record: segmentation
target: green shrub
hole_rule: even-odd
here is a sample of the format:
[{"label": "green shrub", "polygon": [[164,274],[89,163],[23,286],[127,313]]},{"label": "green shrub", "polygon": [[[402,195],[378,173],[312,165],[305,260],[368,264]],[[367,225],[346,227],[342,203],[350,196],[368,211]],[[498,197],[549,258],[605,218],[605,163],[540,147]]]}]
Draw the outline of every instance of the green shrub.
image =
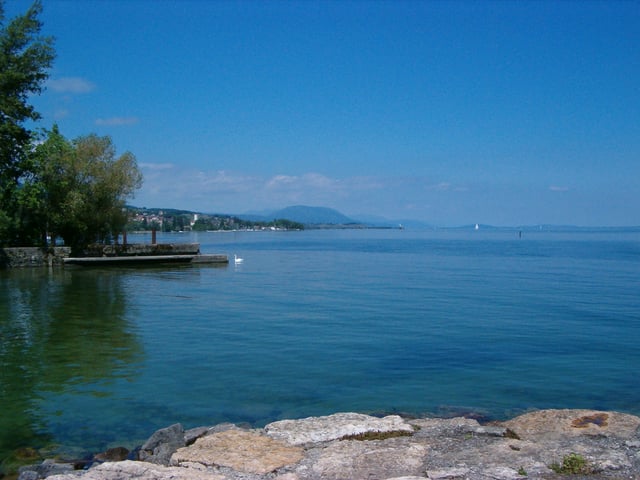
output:
[{"label": "green shrub", "polygon": [[568,455],[564,455],[562,465],[555,462],[549,466],[555,472],[561,474],[588,474],[593,473],[593,468],[587,460],[581,455],[574,453]]}]

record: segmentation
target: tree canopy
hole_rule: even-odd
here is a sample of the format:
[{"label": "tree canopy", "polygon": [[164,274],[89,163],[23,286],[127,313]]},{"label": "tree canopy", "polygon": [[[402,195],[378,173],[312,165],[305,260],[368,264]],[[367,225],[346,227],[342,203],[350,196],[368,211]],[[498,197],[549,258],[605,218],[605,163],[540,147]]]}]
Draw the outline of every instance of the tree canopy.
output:
[{"label": "tree canopy", "polygon": [[52,38],[39,35],[42,25],[38,17],[42,10],[42,6],[39,0],[35,1],[25,14],[6,22],[3,2],[0,0],[0,195],[4,205],[28,167],[25,157],[32,139],[32,132],[25,126],[25,122],[40,120],[40,115],[29,102],[30,96],[40,93],[49,74],[55,55]]},{"label": "tree canopy", "polygon": [[[123,230],[127,222],[125,203],[142,184],[142,177],[133,154],[126,152],[118,157],[110,136],[102,137],[92,134],[80,137],[72,141],[65,139],[54,124],[45,141],[36,146],[30,156],[35,173],[23,182],[20,192],[26,192],[19,201],[33,217],[32,237],[37,236],[45,242],[46,237],[63,239],[65,244],[78,248],[93,242],[105,242]],[[27,232],[29,224],[23,220],[23,231]]]},{"label": "tree canopy", "polygon": [[55,56],[52,38],[40,35],[42,24],[38,18],[42,10],[42,1],[36,0],[26,13],[9,21],[5,20],[3,0],[0,0],[0,245],[47,245],[47,239],[62,238],[66,244],[78,249],[91,242],[108,240],[110,236],[122,230],[126,223],[125,202],[141,186],[142,177],[133,154],[127,152],[119,156],[110,137],[100,137],[92,133],[69,142],[59,131],[58,126],[39,134],[28,128],[42,117],[30,103],[31,97],[42,92]]}]

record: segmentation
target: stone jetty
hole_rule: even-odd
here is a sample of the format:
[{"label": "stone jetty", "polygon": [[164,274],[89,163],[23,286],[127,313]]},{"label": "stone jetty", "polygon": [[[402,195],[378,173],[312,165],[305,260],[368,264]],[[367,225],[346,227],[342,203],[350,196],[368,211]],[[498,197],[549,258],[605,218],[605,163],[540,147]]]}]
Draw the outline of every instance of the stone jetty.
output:
[{"label": "stone jetty", "polygon": [[171,243],[159,244],[152,244],[119,244],[109,245],[95,244],[87,247],[81,257],[71,257],[71,247],[53,247],[49,248],[27,247],[0,248],[0,269],[7,268],[40,267],[55,267],[64,265],[97,266],[105,266],[114,265],[121,266],[158,265],[174,263],[186,263],[202,265],[210,264],[220,266],[229,264],[229,257],[225,254],[202,254],[198,243]]},{"label": "stone jetty", "polygon": [[629,414],[584,410],[542,410],[525,414],[508,421],[483,424],[468,418],[403,418],[394,414],[382,418],[356,413],[338,413],[330,416],[278,421],[256,429],[227,424],[185,430],[179,423],[157,431],[133,453],[119,447],[95,456],[94,463],[81,470],[74,470],[77,465],[46,461],[40,465],[22,468],[19,480],[33,480],[46,477],[50,480],[331,480],[353,479],[434,480],[606,479],[640,479],[640,418]]}]

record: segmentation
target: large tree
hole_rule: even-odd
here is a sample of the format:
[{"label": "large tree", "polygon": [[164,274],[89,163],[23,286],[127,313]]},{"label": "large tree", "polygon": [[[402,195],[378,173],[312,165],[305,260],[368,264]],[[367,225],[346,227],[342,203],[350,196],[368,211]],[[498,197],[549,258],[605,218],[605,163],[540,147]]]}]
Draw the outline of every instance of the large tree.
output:
[{"label": "large tree", "polygon": [[80,250],[89,243],[103,242],[123,231],[127,221],[125,208],[126,202],[142,184],[142,177],[133,154],[126,152],[118,156],[111,138],[107,136],[87,135],[70,142],[61,135],[56,125],[44,141],[35,147],[30,156],[36,174],[23,183],[20,190],[26,193],[19,198],[33,218],[33,224],[38,226],[39,231],[31,236],[47,237],[61,237],[66,244]]},{"label": "large tree", "polygon": [[16,224],[15,212],[17,208],[18,192],[22,177],[31,174],[28,155],[32,141],[32,132],[27,126],[27,122],[39,120],[40,116],[29,102],[30,97],[42,91],[55,55],[52,38],[39,35],[42,25],[38,17],[42,10],[41,0],[36,0],[26,13],[6,22],[4,8],[4,1],[0,0],[0,239],[10,237],[10,241],[16,242],[19,236],[20,226]]},{"label": "large tree", "polygon": [[16,195],[16,201],[18,208],[16,214],[16,221],[19,225],[19,236],[24,244],[39,244],[46,245],[49,237],[55,239],[67,216],[65,212],[65,203],[72,187],[72,181],[68,166],[74,154],[73,145],[59,131],[58,126],[54,125],[52,130],[42,137],[32,149],[28,157],[31,173],[24,175]]}]

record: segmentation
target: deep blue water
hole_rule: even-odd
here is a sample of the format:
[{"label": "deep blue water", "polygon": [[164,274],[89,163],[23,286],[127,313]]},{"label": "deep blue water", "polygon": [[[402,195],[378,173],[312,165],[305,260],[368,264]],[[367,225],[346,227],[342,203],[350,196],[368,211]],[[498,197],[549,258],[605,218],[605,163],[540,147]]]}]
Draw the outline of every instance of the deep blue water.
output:
[{"label": "deep blue water", "polygon": [[[0,453],[22,445],[80,447],[95,451],[117,445],[135,446],[157,429],[180,421],[187,427],[230,421],[262,425],[270,421],[343,411],[451,415],[471,412],[490,418],[505,418],[536,408],[591,408],[640,413],[640,234],[564,233],[494,232],[382,230],[324,231],[175,234],[158,237],[163,242],[200,242],[203,253],[236,253],[245,259],[243,265],[157,268],[72,268],[0,272],[0,413]],[[151,240],[129,236],[129,242]]]}]

